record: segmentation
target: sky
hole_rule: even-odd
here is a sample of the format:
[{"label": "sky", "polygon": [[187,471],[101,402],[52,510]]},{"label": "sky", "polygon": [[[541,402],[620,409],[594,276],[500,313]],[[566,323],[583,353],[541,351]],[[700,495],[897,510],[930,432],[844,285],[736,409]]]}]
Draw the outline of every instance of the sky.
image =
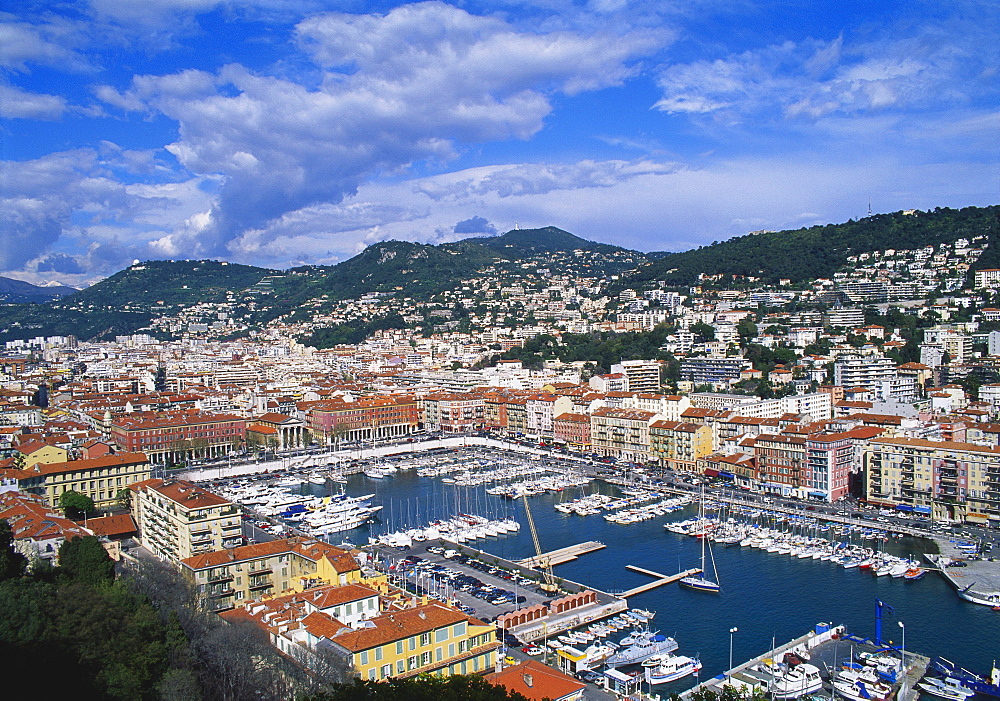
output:
[{"label": "sky", "polygon": [[771,0],[508,0],[405,3],[319,0],[23,0],[0,7],[0,274],[33,282],[85,286],[138,260],[212,258],[275,268],[345,261],[373,242],[390,239],[438,243],[521,228],[557,226],[584,238],[646,251],[681,251],[756,230],[783,230],[860,218],[874,212],[997,204],[1000,200],[1000,9],[995,0]]}]

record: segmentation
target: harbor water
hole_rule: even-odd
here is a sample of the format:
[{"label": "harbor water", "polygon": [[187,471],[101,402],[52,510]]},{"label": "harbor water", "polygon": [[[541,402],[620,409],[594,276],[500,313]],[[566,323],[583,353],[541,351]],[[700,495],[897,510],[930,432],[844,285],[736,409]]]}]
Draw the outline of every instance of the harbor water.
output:
[{"label": "harbor water", "polygon": [[[848,631],[864,638],[874,635],[875,602],[878,598],[893,608],[883,619],[883,639],[901,646],[905,624],[905,648],[930,656],[943,656],[973,671],[988,672],[995,657],[1000,655],[999,612],[962,601],[940,575],[932,572],[919,581],[877,577],[862,569],[847,569],[828,561],[795,558],[736,545],[712,546],[721,586],[721,594],[692,591],[671,583],[630,598],[629,605],[655,611],[654,629],[678,639],[681,654],[701,657],[703,679],[729,669],[730,643],[734,662],[753,657],[804,633],[820,621],[846,625]],[[593,481],[588,487],[532,496],[530,504],[543,550],[548,551],[586,541],[602,541],[607,547],[555,568],[556,576],[609,592],[626,590],[650,582],[650,577],[625,569],[630,564],[667,575],[700,564],[700,540],[666,531],[663,523],[696,516],[695,504],[665,516],[626,525],[608,523],[600,514],[587,516],[560,513],[552,505],[596,490],[613,495],[621,494],[614,485]],[[524,526],[516,534],[474,541],[467,544],[513,561],[535,554],[522,502],[489,495],[483,487],[459,487],[406,470],[378,480],[360,474],[351,476],[345,488],[350,496],[375,492],[373,503],[385,506],[376,522],[332,537],[332,542],[367,543],[368,537],[465,512],[493,518],[514,517]],[[883,548],[892,554],[922,556],[933,544],[920,538],[889,539]],[[307,483],[302,488],[321,494],[341,485],[319,486]],[[691,679],[676,683],[679,690],[692,685]],[[845,643],[844,658],[851,653]]]}]

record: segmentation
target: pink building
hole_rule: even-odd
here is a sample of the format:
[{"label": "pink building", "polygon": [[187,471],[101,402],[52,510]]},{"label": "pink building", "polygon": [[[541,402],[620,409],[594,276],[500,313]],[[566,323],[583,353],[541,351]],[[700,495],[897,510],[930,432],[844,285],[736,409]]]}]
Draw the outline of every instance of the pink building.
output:
[{"label": "pink building", "polygon": [[828,502],[834,502],[848,495],[850,476],[854,463],[854,448],[850,435],[843,433],[817,434],[808,437],[806,443],[806,458],[801,477],[801,485],[806,488],[811,498],[820,498]]}]

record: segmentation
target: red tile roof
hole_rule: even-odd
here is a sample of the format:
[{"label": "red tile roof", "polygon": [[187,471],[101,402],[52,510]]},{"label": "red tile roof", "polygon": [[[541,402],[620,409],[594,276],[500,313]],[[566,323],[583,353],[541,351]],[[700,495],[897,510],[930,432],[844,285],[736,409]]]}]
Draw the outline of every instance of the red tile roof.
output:
[{"label": "red tile roof", "polygon": [[527,660],[519,664],[507,668],[500,672],[486,675],[485,679],[490,683],[520,694],[533,701],[541,701],[547,698],[556,701],[578,693],[587,686],[568,675],[534,660]]}]

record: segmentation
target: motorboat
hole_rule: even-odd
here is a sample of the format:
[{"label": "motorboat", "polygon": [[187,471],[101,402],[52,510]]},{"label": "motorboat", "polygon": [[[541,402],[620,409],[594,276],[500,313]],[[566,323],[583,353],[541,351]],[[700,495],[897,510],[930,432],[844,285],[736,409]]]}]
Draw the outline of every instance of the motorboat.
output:
[{"label": "motorboat", "polygon": [[696,658],[667,654],[650,658],[658,661],[654,666],[646,666],[645,661],[643,665],[645,669],[645,680],[652,685],[670,682],[696,673],[702,669],[702,663]]},{"label": "motorboat", "polygon": [[959,680],[952,677],[946,677],[943,679],[932,677],[925,677],[922,681],[917,684],[918,688],[927,693],[951,701],[963,701],[968,698],[975,695],[975,691],[964,686]]},{"label": "motorboat", "polygon": [[773,699],[794,699],[817,691],[822,688],[823,683],[819,668],[809,663],[796,664],[775,675],[767,688]]}]

